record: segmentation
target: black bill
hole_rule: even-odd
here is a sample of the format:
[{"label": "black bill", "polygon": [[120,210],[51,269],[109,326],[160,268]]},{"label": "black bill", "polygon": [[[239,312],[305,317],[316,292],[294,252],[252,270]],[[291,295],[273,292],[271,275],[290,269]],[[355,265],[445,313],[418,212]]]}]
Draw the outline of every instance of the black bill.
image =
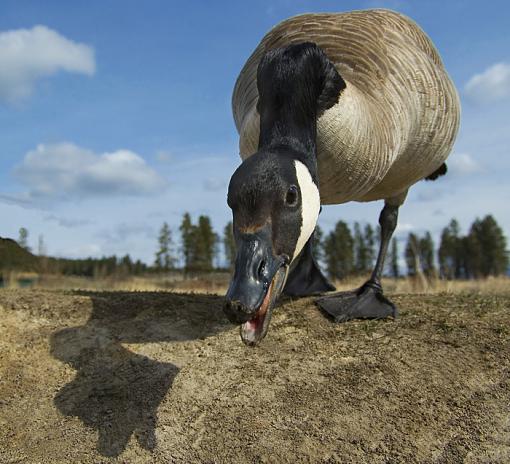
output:
[{"label": "black bill", "polygon": [[239,234],[237,241],[237,252],[234,275],[227,292],[224,307],[224,311],[229,320],[235,324],[241,324],[241,338],[245,344],[254,345],[264,338],[268,329],[273,307],[282,290],[286,278],[289,260],[287,256],[277,256],[273,253],[270,226],[267,225],[254,233]]}]

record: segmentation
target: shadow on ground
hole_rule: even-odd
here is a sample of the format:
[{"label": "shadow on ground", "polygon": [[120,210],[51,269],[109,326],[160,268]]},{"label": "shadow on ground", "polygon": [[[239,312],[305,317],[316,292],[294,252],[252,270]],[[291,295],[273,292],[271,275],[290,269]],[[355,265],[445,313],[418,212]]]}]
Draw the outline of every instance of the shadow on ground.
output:
[{"label": "shadow on ground", "polygon": [[150,450],[156,446],[155,430],[158,407],[170,388],[179,370],[173,363],[162,362],[134,353],[121,344],[128,343],[178,342],[206,338],[229,327],[221,311],[222,297],[210,295],[190,295],[153,292],[75,292],[79,295],[90,297],[93,307],[92,312],[86,324],[57,331],[51,337],[51,355],[77,371],[76,377],[57,392],[53,402],[63,415],[78,417],[86,425],[98,430],[98,451],[104,456],[118,456],[125,448],[133,433],[141,447]]}]

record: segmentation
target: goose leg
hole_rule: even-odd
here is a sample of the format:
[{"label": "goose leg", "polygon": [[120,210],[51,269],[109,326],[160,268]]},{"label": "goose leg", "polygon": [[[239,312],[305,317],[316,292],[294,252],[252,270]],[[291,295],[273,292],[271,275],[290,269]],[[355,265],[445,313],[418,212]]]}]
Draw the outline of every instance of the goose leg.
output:
[{"label": "goose leg", "polygon": [[337,322],[360,318],[372,318],[377,319],[389,317],[397,317],[398,313],[396,306],[384,296],[380,281],[384,266],[384,262],[390,241],[397,224],[399,206],[386,201],[383,209],[380,214],[379,221],[381,232],[380,246],[376,263],[370,278],[359,289],[349,292],[341,292],[319,298],[315,301],[323,311]]}]

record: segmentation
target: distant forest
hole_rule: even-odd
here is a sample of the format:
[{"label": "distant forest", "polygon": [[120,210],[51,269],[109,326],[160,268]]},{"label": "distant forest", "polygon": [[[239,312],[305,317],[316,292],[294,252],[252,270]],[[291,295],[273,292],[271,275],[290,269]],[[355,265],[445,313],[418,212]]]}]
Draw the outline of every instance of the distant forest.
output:
[{"label": "distant forest", "polygon": [[[445,279],[472,279],[506,274],[508,270],[509,254],[506,248],[506,239],[501,228],[490,214],[482,219],[475,219],[466,235],[461,234],[458,222],[454,219],[441,231],[439,247],[435,246],[431,233],[427,231],[421,236],[412,232],[408,234],[403,251],[405,266],[401,269],[401,252],[397,239],[393,237],[385,262],[385,275],[396,278],[406,275],[412,276],[422,274],[428,277],[439,277]],[[315,233],[315,256],[325,265],[330,278],[339,279],[352,275],[367,274],[372,270],[378,251],[379,228],[374,229],[369,223],[363,229],[359,223],[354,223],[352,231],[347,223],[339,221],[331,232],[325,237],[319,227]]]},{"label": "distant forest", "polygon": [[[33,254],[28,246],[28,231],[24,228],[20,229],[16,248],[7,245],[8,240],[3,239],[0,248],[0,271],[17,270],[95,277],[138,275],[174,271],[184,272],[188,274],[232,270],[235,258],[235,244],[231,221],[224,227],[221,236],[214,231],[210,218],[202,214],[194,224],[189,213],[185,213],[178,231],[172,231],[168,224],[164,222],[159,233],[153,265],[149,265],[139,260],[133,261],[129,255],[97,258],[75,259],[54,258],[46,256],[43,237],[39,237],[37,256]],[[387,255],[385,274],[396,278],[407,275],[413,276],[419,274],[446,279],[472,279],[507,274],[509,263],[506,239],[501,228],[490,214],[481,219],[475,219],[466,235],[461,234],[458,222],[454,218],[442,231],[437,248],[429,231],[421,235],[409,233],[402,249],[403,241],[393,238]],[[326,236],[318,225],[314,237],[314,252],[317,259],[325,268],[330,278],[339,279],[355,275],[365,275],[371,271],[377,256],[380,227],[367,224],[363,226],[356,221],[352,226],[343,221],[338,221],[333,229]]]}]

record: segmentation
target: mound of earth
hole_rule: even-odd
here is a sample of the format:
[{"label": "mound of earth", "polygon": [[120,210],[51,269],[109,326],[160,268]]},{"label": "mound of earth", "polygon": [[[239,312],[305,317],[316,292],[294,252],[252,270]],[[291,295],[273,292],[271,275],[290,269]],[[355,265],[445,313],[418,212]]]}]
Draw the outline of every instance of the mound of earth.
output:
[{"label": "mound of earth", "polygon": [[174,463],[340,462],[351,463],[510,463],[510,296],[451,295],[391,295],[402,311],[398,321],[358,321],[335,325],[319,313],[311,299],[285,302],[275,312],[268,336],[257,349],[243,346],[237,329],[226,322],[221,310],[221,297],[208,295],[137,292],[62,292],[27,290],[0,290],[0,463]]}]

